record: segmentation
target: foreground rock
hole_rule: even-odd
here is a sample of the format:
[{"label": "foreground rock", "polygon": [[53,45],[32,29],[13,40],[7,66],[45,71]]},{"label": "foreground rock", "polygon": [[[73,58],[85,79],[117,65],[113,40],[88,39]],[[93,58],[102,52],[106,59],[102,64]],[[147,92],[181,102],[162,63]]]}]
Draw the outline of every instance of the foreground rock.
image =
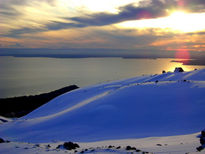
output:
[{"label": "foreground rock", "polygon": [[62,148],[66,149],[67,150],[73,150],[81,147],[76,143],[70,142],[64,142],[64,144],[62,145],[58,145],[57,149]]},{"label": "foreground rock", "polygon": [[196,151],[201,151],[205,149],[205,130],[202,130],[200,136],[200,144],[202,145],[196,148],[198,150]]}]

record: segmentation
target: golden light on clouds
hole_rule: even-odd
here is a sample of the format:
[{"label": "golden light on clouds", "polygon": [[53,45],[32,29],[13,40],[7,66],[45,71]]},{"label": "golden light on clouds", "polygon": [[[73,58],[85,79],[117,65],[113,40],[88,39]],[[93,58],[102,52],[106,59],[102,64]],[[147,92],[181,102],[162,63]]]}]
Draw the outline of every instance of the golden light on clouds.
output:
[{"label": "golden light on clouds", "polygon": [[[195,3],[185,4],[182,5],[181,1],[177,1],[163,0],[104,0],[102,1],[92,0],[25,0],[21,1],[17,0],[0,0],[0,35],[4,40],[0,39],[0,47],[16,47],[31,47],[57,47],[61,48],[82,47],[111,48],[134,49],[138,48],[153,49],[177,48],[178,46],[200,51],[204,50],[205,28],[205,14],[204,10],[196,10],[196,8],[203,8],[203,3],[194,7]],[[15,40],[7,39],[9,38],[13,38]]]},{"label": "golden light on clouds", "polygon": [[152,19],[134,20],[130,21],[122,22],[118,24],[115,24],[117,27],[124,28],[147,29],[145,28],[161,28],[162,30],[174,32],[179,33],[194,32],[201,31],[205,30],[205,20],[201,20],[204,19],[205,19],[205,13],[188,13],[180,11],[175,11],[169,16],[161,18]]},{"label": "golden light on clouds", "polygon": [[57,2],[59,6],[64,7],[66,7],[65,6],[74,8],[88,13],[91,12],[102,12],[117,13],[120,6],[123,6],[132,3],[136,3],[140,1],[140,0],[107,0],[100,1],[96,0],[58,0]]},{"label": "golden light on clouds", "polygon": [[4,32],[8,30],[18,29],[27,27],[35,29],[36,28],[44,29],[46,24],[48,24],[54,22],[61,22],[66,23],[71,22],[67,19],[72,17],[85,16],[94,13],[106,12],[107,13],[118,13],[119,9],[120,6],[127,5],[131,3],[135,3],[136,6],[138,1],[134,0],[111,0],[113,1],[107,0],[102,1],[90,0],[57,0],[49,3],[46,1],[41,1],[35,0],[37,1],[28,1],[24,5],[14,4],[10,6],[11,8],[17,12],[21,12],[17,17],[13,18],[0,17],[1,20],[5,22],[1,23],[0,24],[0,25],[5,24]]}]

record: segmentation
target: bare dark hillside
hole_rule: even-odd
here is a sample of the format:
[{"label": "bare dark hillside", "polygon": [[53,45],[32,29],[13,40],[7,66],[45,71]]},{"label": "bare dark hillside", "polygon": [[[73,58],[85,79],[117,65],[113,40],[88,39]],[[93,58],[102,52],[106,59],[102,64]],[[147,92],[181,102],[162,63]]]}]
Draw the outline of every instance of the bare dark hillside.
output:
[{"label": "bare dark hillside", "polygon": [[66,87],[47,93],[45,93],[38,95],[24,96],[8,98],[4,98],[0,99],[0,115],[6,117],[21,117],[29,113],[35,109],[51,100],[56,97],[60,95],[73,90],[79,88],[79,87],[75,85],[71,85]]}]

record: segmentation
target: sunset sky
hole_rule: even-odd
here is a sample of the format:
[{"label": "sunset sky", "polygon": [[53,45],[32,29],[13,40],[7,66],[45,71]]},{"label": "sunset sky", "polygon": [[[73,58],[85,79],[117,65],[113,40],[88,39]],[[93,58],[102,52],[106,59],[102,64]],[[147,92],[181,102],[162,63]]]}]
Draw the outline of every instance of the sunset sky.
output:
[{"label": "sunset sky", "polygon": [[177,50],[185,50],[199,52],[205,51],[205,0],[100,0],[15,0],[0,0],[0,48],[45,48],[56,49],[79,48],[133,49],[160,50],[168,51]]}]

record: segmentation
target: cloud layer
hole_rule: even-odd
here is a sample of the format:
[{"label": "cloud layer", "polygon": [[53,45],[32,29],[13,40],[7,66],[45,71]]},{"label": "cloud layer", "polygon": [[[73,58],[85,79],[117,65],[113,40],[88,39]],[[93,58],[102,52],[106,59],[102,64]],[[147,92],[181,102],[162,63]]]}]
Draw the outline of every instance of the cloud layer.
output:
[{"label": "cloud layer", "polygon": [[[176,48],[188,48],[191,50],[204,50],[203,42],[201,39],[205,38],[204,31],[183,34],[178,34],[170,32],[162,32],[162,30],[158,28],[140,29],[139,28],[125,29],[119,27],[115,27],[115,24],[128,21],[135,21],[147,19],[154,19],[169,16],[170,12],[177,10],[184,10],[190,13],[205,13],[205,0],[141,0],[137,1],[129,0],[127,3],[123,0],[119,0],[119,3],[124,5],[117,5],[110,10],[102,9],[103,11],[89,10],[90,7],[85,3],[89,1],[89,6],[96,4],[96,1],[88,0],[37,0],[0,0],[0,20],[2,21],[0,24],[0,33],[1,37],[0,42],[0,47],[42,47],[63,48],[76,47],[95,48],[124,48],[153,49],[167,49],[171,50]],[[182,39],[180,41],[177,37]],[[107,4],[110,1],[106,1]]]}]

